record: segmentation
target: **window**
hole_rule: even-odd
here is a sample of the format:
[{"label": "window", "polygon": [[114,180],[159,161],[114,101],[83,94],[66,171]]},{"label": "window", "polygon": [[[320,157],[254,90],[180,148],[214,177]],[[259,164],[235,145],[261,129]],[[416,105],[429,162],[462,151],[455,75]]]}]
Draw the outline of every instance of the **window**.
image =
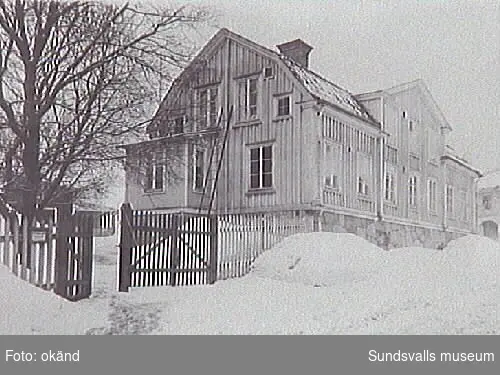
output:
[{"label": "window", "polygon": [[[409,148],[412,153],[416,154],[415,156],[421,153],[421,141],[419,137],[418,124],[416,121],[410,119],[409,121],[408,119],[409,139]],[[410,155],[410,159],[411,161],[411,157]]]},{"label": "window", "polygon": [[489,210],[490,210],[492,206],[491,197],[492,196],[484,196],[482,202],[484,209]]},{"label": "window", "polygon": [[290,106],[290,96],[283,96],[285,97],[278,98],[278,102],[277,115],[278,117],[282,116],[286,116],[290,115],[291,111]]},{"label": "window", "polygon": [[420,159],[418,156],[414,155],[410,155],[409,159],[409,163],[410,169],[417,171],[421,170],[420,169]]},{"label": "window", "polygon": [[340,185],[340,178],[342,167],[342,157],[341,146],[337,144],[325,144],[324,163],[324,183],[325,187],[332,189],[339,189]]},{"label": "window", "polygon": [[272,172],[272,146],[268,146],[256,147],[250,149],[250,189],[254,189],[271,188],[273,183]]},{"label": "window", "polygon": [[338,183],[337,176],[333,174],[331,174],[325,176],[325,186],[329,188],[336,189],[338,188]]},{"label": "window", "polygon": [[365,195],[365,196],[369,195],[369,189],[367,181],[361,177],[358,177],[358,194]]},{"label": "window", "polygon": [[446,210],[447,212],[451,217],[454,213],[454,191],[453,186],[449,185],[447,185],[446,188]]},{"label": "window", "polygon": [[205,183],[205,154],[204,150],[199,149],[195,149],[194,156],[194,169],[193,173],[194,177],[194,190],[197,191],[203,190]]},{"label": "window", "polygon": [[257,102],[258,97],[257,82],[258,82],[257,78],[248,78],[238,82],[238,121],[247,121],[252,120],[257,118]]},{"label": "window", "polygon": [[371,168],[371,160],[370,155],[360,152],[358,152],[358,161],[357,165],[358,169],[358,179],[357,188],[358,194],[368,196],[370,193]]},{"label": "window", "polygon": [[153,157],[147,162],[145,174],[146,179],[144,189],[145,187],[145,191],[163,191],[164,187],[164,166],[159,155],[156,155]]},{"label": "window", "polygon": [[415,208],[417,205],[418,200],[418,195],[417,191],[418,187],[418,181],[417,176],[411,176],[409,179],[409,204],[410,206]]},{"label": "window", "polygon": [[385,148],[384,156],[385,160],[393,164],[397,164],[398,162],[398,151],[396,148],[389,145],[386,145]]},{"label": "window", "polygon": [[264,78],[266,79],[273,78],[274,76],[273,68],[271,67],[265,67],[264,70]]},{"label": "window", "polygon": [[392,172],[388,171],[385,175],[384,188],[384,199],[389,202],[394,203],[396,203],[396,195],[395,174]]},{"label": "window", "polygon": [[460,220],[463,222],[468,222],[468,217],[469,215],[467,203],[467,194],[466,190],[465,190],[460,189],[458,193],[458,204],[460,215]]},{"label": "window", "polygon": [[184,129],[184,124],[185,120],[184,116],[179,116],[167,121],[165,125],[161,126],[159,130],[159,135],[160,137],[164,137],[172,134],[176,134],[183,133]]},{"label": "window", "polygon": [[179,117],[174,120],[173,133],[176,134],[183,133],[184,131],[184,124],[185,120],[184,116],[180,117]]},{"label": "window", "polygon": [[218,101],[218,91],[217,87],[211,87],[198,90],[198,117],[200,126],[199,129],[215,126],[217,125],[218,113],[217,105]]},{"label": "window", "polygon": [[437,210],[437,184],[436,180],[432,179],[428,179],[428,207],[429,211],[435,213]]},{"label": "window", "polygon": [[440,139],[439,133],[430,128],[429,127],[427,135],[427,139],[428,157],[429,161],[434,163],[437,162],[441,152]]},{"label": "window", "polygon": [[357,140],[357,150],[360,151],[370,154],[372,153],[374,146],[375,140],[372,136],[368,135],[361,131],[357,130],[355,130],[355,137]]},{"label": "window", "polygon": [[408,121],[408,125],[410,133],[416,132],[415,131],[415,125],[414,121],[410,120]]}]

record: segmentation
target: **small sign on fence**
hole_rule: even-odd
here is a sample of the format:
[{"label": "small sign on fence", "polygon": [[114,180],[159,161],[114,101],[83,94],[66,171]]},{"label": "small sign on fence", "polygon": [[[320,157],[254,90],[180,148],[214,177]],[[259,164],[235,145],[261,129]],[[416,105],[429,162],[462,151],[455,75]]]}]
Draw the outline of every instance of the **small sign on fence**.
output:
[{"label": "small sign on fence", "polygon": [[43,243],[48,241],[48,231],[45,229],[37,228],[33,228],[32,231],[32,242],[35,243]]}]

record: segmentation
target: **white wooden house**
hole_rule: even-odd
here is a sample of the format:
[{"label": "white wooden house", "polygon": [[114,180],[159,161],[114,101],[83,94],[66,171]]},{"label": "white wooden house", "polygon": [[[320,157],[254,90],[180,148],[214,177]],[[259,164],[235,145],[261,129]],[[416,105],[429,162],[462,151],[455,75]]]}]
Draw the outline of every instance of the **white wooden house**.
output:
[{"label": "white wooden house", "polygon": [[[299,39],[277,46],[277,51],[266,48],[223,28],[212,38],[172,85],[148,130],[150,140],[127,145],[126,200],[133,208],[169,211],[207,211],[213,196],[213,213],[234,213],[291,211],[298,216],[313,216],[319,230],[345,230],[360,234],[374,242],[388,246],[418,242],[435,247],[455,234],[474,231],[474,178],[478,173],[461,159],[445,151],[445,134],[451,129],[423,83],[418,81],[393,88],[356,96],[309,69],[309,57],[312,47]],[[449,189],[448,216],[444,204],[445,189]]]},{"label": "white wooden house", "polygon": [[486,175],[479,181],[478,188],[479,188],[478,195],[478,221],[480,229],[479,232],[483,235],[496,240],[499,240],[500,214],[500,171],[495,171]]}]

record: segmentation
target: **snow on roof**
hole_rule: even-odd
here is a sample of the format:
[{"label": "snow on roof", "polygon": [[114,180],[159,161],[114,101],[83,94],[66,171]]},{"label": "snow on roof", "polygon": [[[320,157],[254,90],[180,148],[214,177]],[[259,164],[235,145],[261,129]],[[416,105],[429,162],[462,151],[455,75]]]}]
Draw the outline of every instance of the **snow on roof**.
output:
[{"label": "snow on roof", "polygon": [[352,114],[369,120],[374,121],[366,110],[351,93],[312,71],[296,63],[282,54],[278,54],[283,62],[284,62],[294,75],[305,87],[311,94],[318,99],[329,103],[339,107]]},{"label": "snow on roof", "polygon": [[500,171],[496,171],[491,173],[490,173],[479,179],[478,186],[479,189],[493,188],[497,186],[500,186]]}]

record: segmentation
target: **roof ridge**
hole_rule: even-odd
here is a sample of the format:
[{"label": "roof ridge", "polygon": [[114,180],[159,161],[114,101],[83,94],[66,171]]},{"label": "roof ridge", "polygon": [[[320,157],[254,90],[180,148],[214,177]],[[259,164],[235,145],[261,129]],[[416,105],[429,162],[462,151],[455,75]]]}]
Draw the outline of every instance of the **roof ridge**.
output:
[{"label": "roof ridge", "polygon": [[331,84],[337,88],[344,91],[352,96],[355,96],[352,92],[345,88],[335,83],[329,79],[315,71],[307,67],[301,65],[291,59],[285,55],[278,53],[279,57],[285,59],[296,66],[306,71]]}]

